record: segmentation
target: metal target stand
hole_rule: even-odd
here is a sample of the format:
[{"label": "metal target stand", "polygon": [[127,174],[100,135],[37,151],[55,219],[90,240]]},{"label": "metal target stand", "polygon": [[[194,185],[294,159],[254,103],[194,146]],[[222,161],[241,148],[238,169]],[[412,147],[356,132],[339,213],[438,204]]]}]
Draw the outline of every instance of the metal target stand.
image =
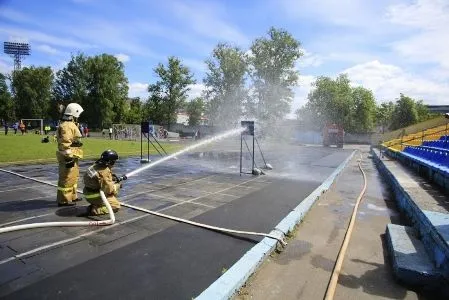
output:
[{"label": "metal target stand", "polygon": [[[148,121],[141,122],[141,158],[140,162],[143,163],[147,163],[151,162],[150,158],[149,147],[150,144],[158,153],[161,157],[168,154],[164,148],[158,141],[152,132],[150,132],[150,126],[152,126],[149,121]],[[143,159],[143,138],[145,137],[147,145],[147,159]],[[153,138],[155,143],[160,147],[158,148],[149,137]]]},{"label": "metal target stand", "polygon": [[[272,165],[266,162],[265,158],[259,143],[255,136],[255,132],[254,121],[241,121],[241,126],[246,129],[241,133],[240,146],[240,174],[261,175],[265,175],[265,172],[261,169],[267,170],[271,170],[273,169]],[[247,172],[243,171],[243,143],[244,143],[249,154],[251,159],[251,172]],[[255,161],[255,147],[256,143],[263,160],[264,165],[262,168],[258,167]],[[252,150],[248,144],[246,140],[244,136],[249,136],[248,135],[252,137]]]},{"label": "metal target stand", "polygon": [[[255,144],[254,125],[254,121],[241,121],[241,126],[245,128],[245,130],[241,132],[240,147],[240,177],[241,175],[242,174],[247,174],[252,175],[254,174],[255,164]],[[247,172],[243,171],[243,142],[244,142],[251,157],[251,172]],[[247,135],[252,136],[252,150],[249,148],[247,143],[245,139],[245,136],[249,136]],[[252,151],[252,156],[251,154]]]}]

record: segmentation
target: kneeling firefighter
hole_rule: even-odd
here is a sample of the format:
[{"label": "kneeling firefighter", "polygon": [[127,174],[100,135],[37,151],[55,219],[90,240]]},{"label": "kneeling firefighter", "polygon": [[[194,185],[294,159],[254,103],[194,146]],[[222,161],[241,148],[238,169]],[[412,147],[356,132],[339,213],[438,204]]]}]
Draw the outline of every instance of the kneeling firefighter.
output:
[{"label": "kneeling firefighter", "polygon": [[108,211],[102,200],[99,191],[103,191],[114,212],[116,212],[120,209],[120,204],[116,197],[121,186],[120,182],[127,179],[126,175],[119,177],[112,173],[112,168],[118,158],[118,154],[113,150],[106,150],[101,155],[100,159],[95,162],[93,166],[89,167],[83,178],[85,186],[83,192],[86,199],[91,205],[88,208],[87,215],[99,215],[108,214]]},{"label": "kneeling firefighter", "polygon": [[76,204],[75,201],[79,201],[77,194],[77,186],[79,174],[79,169],[78,160],[83,158],[83,150],[81,149],[82,143],[80,142],[81,134],[77,126],[77,120],[84,109],[77,103],[71,103],[66,106],[60,125],[57,130],[58,151],[55,153],[59,164],[59,175],[57,197],[58,206],[71,206]]}]

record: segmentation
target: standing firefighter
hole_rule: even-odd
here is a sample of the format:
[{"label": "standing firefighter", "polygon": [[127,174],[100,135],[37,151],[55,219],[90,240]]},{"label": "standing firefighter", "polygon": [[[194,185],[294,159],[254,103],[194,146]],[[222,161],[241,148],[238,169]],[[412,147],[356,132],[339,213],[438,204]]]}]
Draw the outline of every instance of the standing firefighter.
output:
[{"label": "standing firefighter", "polygon": [[58,150],[56,153],[57,159],[59,163],[59,175],[57,197],[58,206],[71,206],[76,204],[75,201],[79,201],[76,190],[79,176],[79,169],[78,160],[83,158],[83,152],[81,148],[82,144],[80,141],[81,135],[76,123],[83,109],[78,103],[69,103],[66,108],[57,132]]},{"label": "standing firefighter", "polygon": [[89,167],[83,178],[84,184],[85,186],[83,192],[86,199],[91,205],[88,208],[87,215],[100,215],[107,214],[108,211],[102,200],[99,191],[103,191],[114,212],[118,211],[120,207],[120,204],[116,197],[121,186],[120,180],[121,181],[126,179],[126,175],[119,177],[112,173],[112,168],[118,158],[118,154],[113,150],[106,150],[101,155],[100,159],[96,161],[93,166]]}]

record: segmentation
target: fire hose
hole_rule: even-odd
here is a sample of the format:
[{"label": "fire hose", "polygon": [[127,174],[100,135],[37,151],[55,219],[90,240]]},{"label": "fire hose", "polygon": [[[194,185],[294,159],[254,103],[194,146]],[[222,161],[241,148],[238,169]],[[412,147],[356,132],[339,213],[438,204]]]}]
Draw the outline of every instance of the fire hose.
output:
[{"label": "fire hose", "polygon": [[362,154],[360,154],[360,158],[358,161],[358,166],[363,176],[364,183],[361,191],[356,201],[343,241],[338,254],[337,259],[332,272],[330,280],[328,284],[324,298],[326,300],[332,300],[334,297],[336,289],[338,282],[339,274],[340,274],[344,259],[349,243],[355,223],[358,210],[359,206],[367,188],[367,180],[366,175],[361,165],[362,159]]},{"label": "fire hose", "polygon": [[[283,247],[287,244],[282,237],[274,234],[245,231],[224,228],[210,225],[196,222],[186,219],[180,218],[157,212],[121,202],[120,204],[125,207],[164,218],[183,223],[211,230],[219,232],[267,237],[269,238],[276,239]],[[67,222],[49,222],[26,224],[0,228],[0,234],[8,232],[27,229],[48,227],[79,226],[99,226],[112,225],[115,221],[115,217],[111,207],[104,194],[101,190],[100,193],[101,197],[108,210],[110,218],[109,220],[99,221],[89,221]],[[0,171],[20,177],[29,180],[55,187],[58,185],[45,181],[26,176],[15,172],[0,168]],[[132,172],[117,178],[117,181],[125,180],[136,173],[135,171]],[[79,193],[83,194],[83,192],[78,190]]]}]

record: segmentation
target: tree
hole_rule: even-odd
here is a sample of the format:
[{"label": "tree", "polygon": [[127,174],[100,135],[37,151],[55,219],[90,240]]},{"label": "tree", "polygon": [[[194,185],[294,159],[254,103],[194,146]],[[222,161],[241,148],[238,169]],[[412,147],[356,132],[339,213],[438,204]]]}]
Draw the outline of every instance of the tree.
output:
[{"label": "tree", "polygon": [[401,93],[400,97],[397,101],[394,109],[392,115],[392,120],[391,124],[390,129],[394,130],[414,124],[418,122],[418,115],[415,102],[412,98],[408,97]]},{"label": "tree", "polygon": [[422,122],[434,117],[434,115],[430,113],[427,107],[423,102],[422,100],[419,100],[415,102],[418,118],[418,122]]},{"label": "tree", "polygon": [[157,85],[150,85],[148,89],[150,95],[143,108],[143,116],[145,120],[149,120],[155,124],[161,124],[164,122],[166,113],[165,114],[166,108],[164,102],[162,93],[161,86]]},{"label": "tree", "polygon": [[62,102],[66,105],[72,102],[83,103],[88,95],[88,84],[87,61],[87,57],[80,53],[75,56],[73,54],[70,61],[67,66],[57,72],[53,91],[54,97],[58,102]]},{"label": "tree", "polygon": [[394,103],[390,101],[391,102],[383,103],[377,107],[376,111],[376,115],[377,123],[378,125],[382,126],[382,133],[385,133],[385,128],[389,128],[392,120],[392,115],[395,107]]},{"label": "tree", "polygon": [[75,102],[80,104],[85,103],[89,92],[88,86],[87,58],[84,54],[80,53],[76,55],[72,55],[69,63],[62,69],[57,72],[53,89],[53,95],[55,108],[51,110],[51,116],[56,120],[59,116],[58,105],[66,105],[72,102]]},{"label": "tree", "polygon": [[204,102],[202,98],[198,97],[189,102],[187,105],[187,112],[189,116],[189,124],[190,126],[194,126],[198,125],[200,119],[204,111]]},{"label": "tree", "polygon": [[12,88],[14,96],[14,103],[16,110],[16,115],[20,118],[48,118],[51,106],[53,78],[54,78],[52,69],[49,67],[36,67],[32,66],[30,67],[26,67],[21,70],[15,71],[13,72],[12,81]]},{"label": "tree", "polygon": [[376,104],[375,99],[373,93],[369,90],[362,87],[357,87],[352,90],[352,95],[354,103],[354,107],[353,126],[354,130],[360,133],[368,133],[373,131],[375,123],[374,121],[376,114]]},{"label": "tree", "polygon": [[86,61],[87,91],[87,96],[83,98],[81,104],[85,111],[81,116],[83,120],[86,120],[91,128],[101,128],[105,126],[110,126],[114,123],[120,123],[124,117],[125,102],[128,95],[128,81],[124,73],[124,67],[123,63],[119,61],[113,55],[105,54],[92,57],[88,57]]},{"label": "tree", "polygon": [[127,102],[127,107],[125,115],[124,120],[127,124],[138,124],[142,121],[143,113],[143,106],[141,102],[139,97],[136,97]]},{"label": "tree", "polygon": [[294,38],[291,34],[284,30],[271,27],[268,32],[268,38],[264,37],[256,39],[251,46],[252,57],[250,57],[251,71],[251,76],[253,80],[253,84],[254,96],[256,100],[256,111],[257,117],[261,120],[271,122],[283,118],[290,110],[290,106],[294,95],[292,88],[297,82],[299,73],[295,69],[295,62],[303,55],[300,49],[300,42]]},{"label": "tree", "polygon": [[244,104],[248,98],[248,92],[245,86],[245,75],[247,72],[247,63],[243,51],[237,47],[226,44],[220,43],[214,49],[211,56],[206,62],[208,70],[203,81],[206,87],[204,94],[207,102],[207,108],[208,116],[212,124],[221,126],[232,125],[240,119],[242,115],[242,109]]},{"label": "tree", "polygon": [[355,109],[354,96],[360,94],[360,92],[354,95],[348,78],[344,73],[334,80],[328,77],[321,76],[317,78],[313,84],[314,88],[308,95],[308,102],[305,108],[310,116],[313,116],[311,121],[313,122],[316,127],[321,128],[328,123],[335,123],[344,127],[347,132],[352,132],[354,129],[354,122],[353,118]]},{"label": "tree", "polygon": [[2,119],[6,121],[10,121],[14,119],[14,104],[6,82],[6,77],[4,74],[0,73],[0,119]]},{"label": "tree", "polygon": [[156,123],[156,120],[161,118],[170,130],[170,124],[176,120],[176,112],[183,106],[187,96],[187,92],[190,90],[189,85],[196,83],[188,67],[182,65],[179,58],[172,56],[168,58],[168,65],[166,66],[160,63],[158,65],[154,70],[159,79],[156,83],[149,85],[148,90],[150,96],[146,106],[147,106],[147,113],[150,113],[149,117]]}]

